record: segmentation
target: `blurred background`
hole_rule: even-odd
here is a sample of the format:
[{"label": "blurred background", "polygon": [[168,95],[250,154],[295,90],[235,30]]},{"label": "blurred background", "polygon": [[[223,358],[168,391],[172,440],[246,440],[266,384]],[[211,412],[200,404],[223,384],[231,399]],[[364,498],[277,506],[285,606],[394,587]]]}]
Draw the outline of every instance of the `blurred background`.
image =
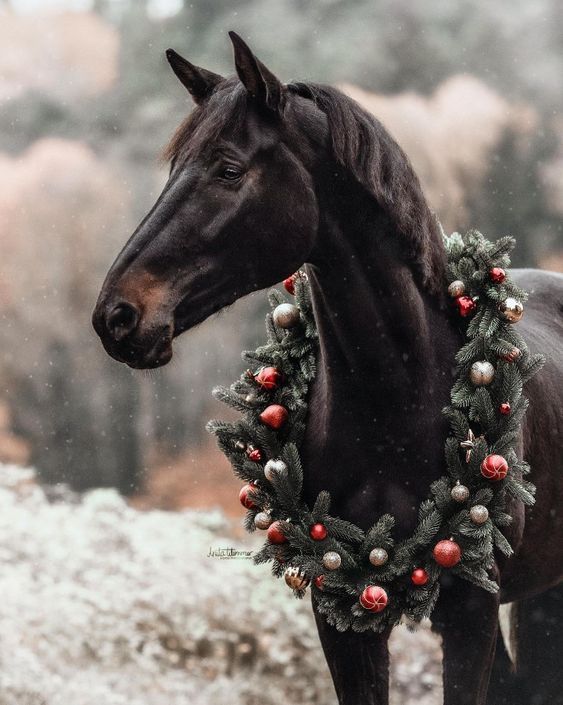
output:
[{"label": "blurred background", "polygon": [[[221,74],[233,73],[228,29],[237,30],[281,80],[304,79],[337,84],[381,119],[411,157],[431,204],[447,231],[476,227],[492,238],[511,233],[519,240],[513,264],[563,271],[563,117],[561,113],[563,62],[563,4],[558,0],[515,0],[506,4],[475,0],[413,2],[393,0],[0,0],[0,463],[4,463],[3,498],[7,504],[4,561],[21,567],[23,558],[14,533],[29,547],[33,571],[11,575],[15,602],[0,621],[4,629],[17,611],[22,580],[42,600],[62,599],[48,591],[63,583],[74,599],[97,550],[83,553],[81,565],[62,579],[66,562],[53,556],[43,567],[51,587],[37,587],[37,554],[46,555],[61,541],[71,543],[81,520],[103,543],[117,541],[108,576],[127,569],[133,555],[118,542],[118,523],[144,522],[138,510],[151,510],[175,537],[178,561],[182,542],[176,520],[192,522],[182,535],[198,547],[190,561],[203,561],[215,531],[227,541],[239,541],[238,484],[204,428],[207,418],[227,413],[211,400],[212,386],[233,381],[243,368],[238,352],[261,342],[265,295],[255,293],[177,341],[174,363],[154,374],[134,372],[106,357],[89,321],[103,277],[123,243],[156,199],[168,175],[158,156],[173,130],[191,108],[190,99],[165,62],[164,50],[171,46],[196,63]],[[169,612],[164,620],[174,624],[172,637],[156,629],[148,643],[168,654],[168,636],[176,646],[177,661],[209,683],[218,675],[200,665],[219,657],[228,677],[277,652],[275,640],[248,646],[236,625],[220,639],[220,654],[196,639],[184,645],[185,623],[175,623]],[[316,644],[316,659],[298,694],[301,703],[330,702],[326,671]],[[0,690],[0,704],[55,703],[69,676],[62,678],[52,695],[22,694],[17,684]],[[422,662],[394,673],[398,686],[413,683],[410,667],[424,672],[430,681],[412,696],[418,702],[438,702],[431,667]],[[291,658],[311,645],[291,641],[291,619],[271,625],[271,635],[282,629],[291,657],[276,666],[281,689],[291,676]],[[14,665],[15,672],[35,659],[38,672],[52,674],[36,651],[37,619],[28,652]],[[150,703],[147,686],[120,701],[112,684],[103,696],[106,703]],[[97,497],[113,506],[105,523],[87,524]],[[242,583],[255,594],[256,569],[237,561]],[[283,596],[284,607],[312,631],[309,613]],[[242,703],[265,702],[258,678],[256,690],[235,690]],[[201,594],[227,589],[223,567]],[[166,703],[187,695],[173,677]],[[53,624],[44,626],[46,643],[57,642]],[[71,640],[65,648],[76,657],[84,642]],[[85,606],[72,637],[77,640],[88,611]],[[222,703],[219,689],[200,702]],[[11,624],[22,635],[33,621]],[[47,551],[45,528],[51,521],[53,534]],[[34,477],[17,470],[17,466],[34,466]],[[205,621],[224,622],[212,608]],[[189,695],[197,703],[203,691],[199,686]],[[54,510],[69,512],[64,524]],[[236,703],[227,685],[225,702]],[[162,512],[188,508],[180,516]],[[411,702],[405,689],[399,702]]]}]

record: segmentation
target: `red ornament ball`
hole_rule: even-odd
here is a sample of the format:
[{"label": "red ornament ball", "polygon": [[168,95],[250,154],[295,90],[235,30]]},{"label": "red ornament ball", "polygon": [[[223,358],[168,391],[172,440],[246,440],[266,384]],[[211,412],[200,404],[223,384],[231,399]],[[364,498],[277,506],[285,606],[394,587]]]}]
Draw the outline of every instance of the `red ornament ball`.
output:
[{"label": "red ornament ball", "polygon": [[386,592],[381,586],[371,585],[364,589],[359,599],[360,603],[364,609],[377,613],[384,610],[388,603],[388,596]]},{"label": "red ornament ball", "polygon": [[262,455],[260,450],[258,449],[252,449],[247,452],[247,454],[249,459],[254,462],[258,462],[262,459]]},{"label": "red ornament ball", "polygon": [[468,317],[476,310],[477,306],[476,302],[469,296],[458,296],[455,300],[459,315],[462,317]]},{"label": "red ornament ball", "polygon": [[511,407],[510,403],[506,402],[500,404],[499,409],[500,414],[505,415],[509,415],[511,411]]},{"label": "red ornament ball", "polygon": [[418,568],[412,571],[411,580],[413,584],[418,586],[422,586],[428,583],[429,577],[427,571],[421,568]]},{"label": "red ornament ball", "polygon": [[481,465],[481,472],[482,476],[492,481],[498,481],[503,479],[507,476],[509,468],[507,461],[502,455],[490,454],[485,457]]},{"label": "red ornament ball", "polygon": [[267,407],[259,416],[261,422],[273,429],[276,430],[280,429],[285,423],[288,417],[288,412],[286,408],[278,404],[274,404]]},{"label": "red ornament ball", "polygon": [[295,286],[296,274],[293,274],[285,279],[283,282],[283,285],[287,292],[293,295],[295,294]]},{"label": "red ornament ball", "polygon": [[271,544],[282,544],[287,542],[285,535],[282,530],[282,522],[278,521],[274,521],[270,526],[267,531],[267,537]]},{"label": "red ornament ball", "polygon": [[247,509],[253,509],[256,505],[252,498],[253,490],[257,487],[252,484],[245,484],[241,489],[239,493],[239,499],[242,505]]},{"label": "red ornament ball", "polygon": [[521,350],[515,346],[512,350],[505,354],[501,356],[501,359],[506,362],[511,363],[515,362],[521,354]]},{"label": "red ornament ball", "polygon": [[489,277],[493,283],[498,284],[502,283],[506,278],[506,274],[505,270],[499,267],[493,267],[489,273]]},{"label": "red ornament ball", "polygon": [[311,526],[309,532],[312,539],[318,541],[324,540],[327,536],[328,532],[324,524],[320,523],[316,523]]},{"label": "red ornament ball", "polygon": [[324,580],[325,576],[323,575],[319,575],[315,577],[314,582],[315,586],[320,590],[323,590]]},{"label": "red ornament ball", "polygon": [[450,568],[456,565],[461,559],[461,548],[456,542],[450,539],[442,540],[437,543],[433,550],[433,555],[436,562],[441,566],[446,568]]},{"label": "red ornament ball", "polygon": [[282,379],[282,375],[278,369],[274,367],[263,367],[255,377],[256,383],[266,390],[272,390],[277,388],[280,384]]}]

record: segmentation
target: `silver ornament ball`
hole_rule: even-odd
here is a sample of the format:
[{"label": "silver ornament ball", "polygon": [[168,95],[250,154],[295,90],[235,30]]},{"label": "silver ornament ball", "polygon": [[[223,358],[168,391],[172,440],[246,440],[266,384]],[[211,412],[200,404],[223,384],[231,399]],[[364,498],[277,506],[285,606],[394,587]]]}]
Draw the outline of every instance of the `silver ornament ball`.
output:
[{"label": "silver ornament ball", "polygon": [[275,324],[280,327],[286,329],[294,327],[299,323],[300,317],[300,311],[296,305],[288,303],[283,303],[276,307],[273,312],[273,319]]},{"label": "silver ornament ball", "polygon": [[324,567],[330,570],[337,570],[341,565],[342,561],[341,557],[336,551],[330,551],[325,553],[323,557],[323,563]]},{"label": "silver ornament ball", "polygon": [[477,386],[486,386],[492,382],[495,374],[495,368],[489,361],[478,361],[473,363],[470,369],[470,378],[473,384]]},{"label": "silver ornament ball", "polygon": [[264,474],[266,479],[271,482],[275,480],[277,477],[282,476],[287,474],[287,466],[284,461],[277,459],[269,459],[264,468]]},{"label": "silver ornament ball", "polygon": [[510,323],[515,323],[521,320],[523,316],[524,310],[523,304],[517,299],[513,297],[509,297],[499,304],[498,309],[501,316],[504,320]]},{"label": "silver ornament ball", "polygon": [[372,565],[377,566],[381,566],[385,564],[388,560],[388,552],[384,549],[380,547],[375,547],[377,548],[372,549],[369,555],[369,560]]},{"label": "silver ornament ball", "polygon": [[269,528],[272,523],[272,519],[267,512],[260,512],[255,515],[254,521],[256,528],[264,530]]},{"label": "silver ornament ball", "polygon": [[287,585],[294,590],[303,591],[308,587],[310,580],[306,577],[301,569],[297,567],[288,567],[284,573],[284,578]]},{"label": "silver ornament ball", "polygon": [[465,486],[459,483],[458,483],[451,489],[451,498],[456,502],[460,503],[464,502],[468,499],[470,494],[469,489]]},{"label": "silver ornament ball", "polygon": [[452,298],[456,298],[463,295],[465,292],[465,286],[462,280],[454,280],[448,287],[448,293]]},{"label": "silver ornament ball", "polygon": [[477,525],[481,525],[485,523],[489,518],[489,514],[488,510],[485,506],[481,505],[476,505],[470,508],[470,517],[472,522]]}]

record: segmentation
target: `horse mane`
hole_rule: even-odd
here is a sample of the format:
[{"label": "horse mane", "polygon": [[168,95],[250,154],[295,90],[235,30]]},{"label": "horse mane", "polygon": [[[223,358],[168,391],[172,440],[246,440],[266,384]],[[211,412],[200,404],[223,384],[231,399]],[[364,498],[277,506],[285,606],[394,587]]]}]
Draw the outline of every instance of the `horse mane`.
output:
[{"label": "horse mane", "polygon": [[378,119],[365,110],[355,101],[334,87],[310,83],[289,83],[288,89],[302,97],[310,99],[326,115],[333,154],[337,162],[342,166],[363,186],[390,218],[396,227],[407,257],[414,267],[424,287],[432,293],[442,292],[445,263],[445,253],[439,223],[431,211],[424,196],[419,180],[407,156]]}]

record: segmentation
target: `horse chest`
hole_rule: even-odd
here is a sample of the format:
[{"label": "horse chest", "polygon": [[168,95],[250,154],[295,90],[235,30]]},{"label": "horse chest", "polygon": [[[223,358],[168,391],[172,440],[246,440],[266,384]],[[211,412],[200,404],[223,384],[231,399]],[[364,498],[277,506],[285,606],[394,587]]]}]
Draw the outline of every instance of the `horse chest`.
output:
[{"label": "horse chest", "polygon": [[329,394],[322,381],[311,389],[307,429],[301,450],[304,466],[304,492],[307,503],[311,505],[321,489],[329,491],[333,500],[330,512],[368,529],[384,512],[395,515],[397,537],[409,534],[414,528],[420,503],[428,494],[430,483],[444,472],[444,437],[441,433],[442,421],[439,403],[429,405],[424,414],[414,413],[411,420],[400,403],[395,408],[381,399],[367,399],[361,395],[338,396],[335,389]]}]

